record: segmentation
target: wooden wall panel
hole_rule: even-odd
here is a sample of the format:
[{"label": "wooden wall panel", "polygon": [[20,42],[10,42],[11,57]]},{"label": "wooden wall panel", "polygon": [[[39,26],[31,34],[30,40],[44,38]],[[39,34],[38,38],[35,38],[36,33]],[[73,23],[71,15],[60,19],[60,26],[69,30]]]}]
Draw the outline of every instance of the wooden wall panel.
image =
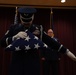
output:
[{"label": "wooden wall panel", "polygon": [[64,3],[59,2],[62,0],[0,0],[0,5],[24,5],[22,6],[26,5],[30,5],[41,6],[76,6],[76,0],[66,0],[66,2]]}]

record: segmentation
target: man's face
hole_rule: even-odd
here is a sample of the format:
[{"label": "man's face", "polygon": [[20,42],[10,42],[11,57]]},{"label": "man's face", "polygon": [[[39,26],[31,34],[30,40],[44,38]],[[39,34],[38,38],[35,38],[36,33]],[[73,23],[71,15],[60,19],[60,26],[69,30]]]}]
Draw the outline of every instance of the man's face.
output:
[{"label": "man's face", "polygon": [[22,24],[28,26],[30,26],[32,23],[34,18],[34,14],[30,17],[29,18],[20,14],[20,19]]},{"label": "man's face", "polygon": [[47,34],[49,35],[47,36],[53,37],[54,35],[53,31],[51,30],[52,29],[48,30]]},{"label": "man's face", "polygon": [[22,25],[25,25],[27,27],[31,26],[31,25],[33,21],[31,21],[27,23],[21,20]]}]

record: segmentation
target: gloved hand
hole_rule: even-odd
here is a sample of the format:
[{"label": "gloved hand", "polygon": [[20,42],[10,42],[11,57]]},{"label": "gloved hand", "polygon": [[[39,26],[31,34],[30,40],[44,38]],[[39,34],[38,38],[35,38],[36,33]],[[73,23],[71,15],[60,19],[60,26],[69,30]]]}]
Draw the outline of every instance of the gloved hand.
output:
[{"label": "gloved hand", "polygon": [[27,33],[22,31],[20,32],[14,36],[13,35],[13,40],[15,40],[19,38],[26,38],[27,37]]},{"label": "gloved hand", "polygon": [[72,59],[72,60],[76,61],[76,57],[70,50],[69,52],[69,48],[68,50],[67,48],[66,55]]}]

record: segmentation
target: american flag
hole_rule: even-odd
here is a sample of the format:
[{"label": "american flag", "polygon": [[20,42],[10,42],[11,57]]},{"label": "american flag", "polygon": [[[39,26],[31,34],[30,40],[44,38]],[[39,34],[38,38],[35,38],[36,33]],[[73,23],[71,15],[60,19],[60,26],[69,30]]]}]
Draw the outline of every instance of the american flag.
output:
[{"label": "american flag", "polygon": [[12,42],[14,43],[12,43],[5,48],[6,51],[14,51],[27,50],[38,49],[36,50],[41,49],[48,49],[48,46],[43,42],[36,36],[32,34],[32,33],[27,30],[28,31],[24,31],[27,33],[27,37],[25,39],[19,38],[16,40]]}]

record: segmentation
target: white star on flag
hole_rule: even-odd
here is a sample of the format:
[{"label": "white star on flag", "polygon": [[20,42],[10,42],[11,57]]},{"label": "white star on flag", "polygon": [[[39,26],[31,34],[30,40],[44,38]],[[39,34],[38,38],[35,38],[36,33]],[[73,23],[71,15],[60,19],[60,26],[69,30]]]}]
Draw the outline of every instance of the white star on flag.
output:
[{"label": "white star on flag", "polygon": [[28,36],[24,39],[28,41],[29,41],[30,37]]},{"label": "white star on flag", "polygon": [[26,46],[25,45],[25,50],[27,50],[32,49],[28,46],[30,45]]},{"label": "white star on flag", "polygon": [[22,50],[18,47],[20,46],[16,47],[15,46],[15,51],[17,51]]},{"label": "white star on flag", "polygon": [[38,49],[40,47],[38,43],[33,45],[35,45],[35,47],[34,48]]},{"label": "white star on flag", "polygon": [[38,38],[39,37],[35,36],[34,39],[38,40]]},{"label": "white star on flag", "polygon": [[44,42],[44,47],[48,48],[46,47],[48,47]]}]

